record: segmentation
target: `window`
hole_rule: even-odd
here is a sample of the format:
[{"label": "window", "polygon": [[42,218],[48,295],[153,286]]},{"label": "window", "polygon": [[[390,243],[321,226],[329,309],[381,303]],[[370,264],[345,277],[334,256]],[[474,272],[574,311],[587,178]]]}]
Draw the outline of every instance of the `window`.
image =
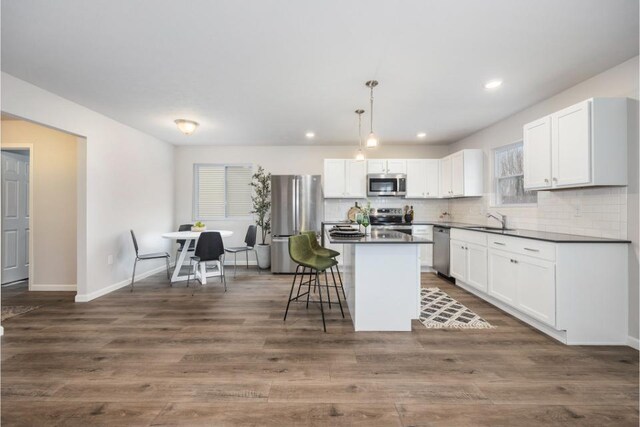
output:
[{"label": "window", "polygon": [[495,201],[496,205],[534,204],[537,203],[537,193],[524,190],[523,155],[523,142],[518,142],[494,150],[494,171],[495,191],[496,197]]},{"label": "window", "polygon": [[219,219],[250,216],[252,208],[252,189],[250,185],[252,174],[252,165],[233,165],[195,164],[194,169],[194,220]]}]

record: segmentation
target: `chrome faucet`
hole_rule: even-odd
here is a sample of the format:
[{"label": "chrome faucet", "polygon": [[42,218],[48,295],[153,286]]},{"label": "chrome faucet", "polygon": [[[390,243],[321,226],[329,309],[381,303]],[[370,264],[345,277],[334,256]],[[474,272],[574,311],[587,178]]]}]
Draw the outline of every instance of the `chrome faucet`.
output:
[{"label": "chrome faucet", "polygon": [[499,213],[496,212],[497,215],[500,215],[500,218],[493,214],[489,213],[487,213],[487,218],[493,218],[501,223],[502,229],[503,231],[506,230],[507,216],[503,214]]}]

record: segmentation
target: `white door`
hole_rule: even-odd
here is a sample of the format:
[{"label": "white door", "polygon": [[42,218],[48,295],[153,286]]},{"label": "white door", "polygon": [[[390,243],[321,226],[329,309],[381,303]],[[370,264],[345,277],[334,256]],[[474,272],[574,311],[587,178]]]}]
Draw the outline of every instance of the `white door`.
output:
[{"label": "white door", "polygon": [[2,255],[2,284],[13,282],[20,280],[27,279],[29,275],[29,187],[29,156],[25,153],[2,151],[2,245],[1,249]]},{"label": "white door", "polygon": [[467,281],[466,274],[467,266],[467,256],[466,243],[461,241],[451,240],[450,243],[450,275],[453,277],[466,283]]},{"label": "white door", "polygon": [[328,198],[334,198],[345,197],[346,187],[345,160],[337,159],[328,159],[324,161],[324,174],[323,178],[324,182],[324,196]]},{"label": "white door", "polygon": [[387,160],[375,159],[370,159],[372,160],[367,160],[367,173],[372,174],[382,174],[386,173],[387,166],[386,161]]},{"label": "white door", "polygon": [[440,196],[440,160],[436,159],[430,159],[425,161],[426,163],[426,197],[435,198]]},{"label": "white door", "polygon": [[451,185],[452,195],[457,196],[464,196],[464,154],[462,151],[451,156]]},{"label": "white door", "polygon": [[347,177],[346,196],[356,198],[366,198],[366,165],[364,161],[350,160],[346,160],[346,173]]},{"label": "white door", "polygon": [[390,159],[392,160],[387,160],[387,172],[385,173],[394,174],[406,174],[407,172],[407,161],[402,159]]},{"label": "white door", "polygon": [[451,176],[452,171],[451,168],[451,156],[441,159],[441,177],[440,181],[441,185],[441,195],[444,197],[452,197]]},{"label": "white door", "polygon": [[523,128],[523,159],[524,187],[527,189],[551,188],[552,147],[551,140],[551,116],[543,118],[525,125]]},{"label": "white door", "polygon": [[491,249],[490,248],[488,256],[488,293],[492,296],[504,302],[516,307],[517,291],[517,264],[514,262],[516,257],[507,252]]},{"label": "white door", "polygon": [[555,327],[556,320],[555,265],[553,262],[526,256],[520,256],[517,258],[518,272],[518,295],[517,306],[520,310],[542,322]]},{"label": "white door", "polygon": [[487,247],[469,243],[468,243],[465,245],[467,254],[467,272],[466,276],[467,278],[466,283],[476,288],[485,292],[487,291],[487,282],[488,278],[487,267]]},{"label": "white door", "polygon": [[590,101],[586,101],[552,114],[552,144],[553,156],[552,169],[553,173],[552,178],[553,186],[560,186],[582,184],[587,184],[591,182],[591,142],[590,119]]},{"label": "white door", "polygon": [[428,195],[426,194],[427,180],[427,160],[418,159],[406,160],[406,173],[407,177],[406,186],[406,198],[424,198]]}]

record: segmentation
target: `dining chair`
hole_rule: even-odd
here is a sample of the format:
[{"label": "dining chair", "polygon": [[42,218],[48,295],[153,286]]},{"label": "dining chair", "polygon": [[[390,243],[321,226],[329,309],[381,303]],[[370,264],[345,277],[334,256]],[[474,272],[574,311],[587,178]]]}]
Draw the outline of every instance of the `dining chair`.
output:
[{"label": "dining chair", "polygon": [[[226,279],[224,271],[224,260],[225,250],[222,238],[220,233],[215,231],[201,233],[195,248],[195,253],[190,259],[190,268],[187,280],[187,286],[189,286],[192,272],[197,280],[195,272],[199,267],[201,276],[206,278],[206,262],[216,262],[218,270],[220,271],[221,280],[224,284],[224,289],[226,293]],[[192,297],[195,293],[195,285],[192,294]]]},{"label": "dining chair", "polygon": [[[246,265],[248,270],[249,266],[248,261],[248,252],[253,251],[256,255],[256,264],[257,262],[257,252],[255,248],[257,229],[257,225],[250,225],[247,230],[244,242],[245,242],[245,246],[225,248],[225,251],[234,254],[234,277],[236,276],[237,266],[237,254],[240,252],[246,252]],[[258,271],[260,274],[260,269],[258,265]]]},{"label": "dining chair", "polygon": [[[133,292],[134,286],[136,266],[138,261],[144,261],[149,260],[160,259],[164,258],[166,262],[167,274],[167,278],[170,279],[170,257],[169,253],[165,252],[142,254],[139,253],[139,249],[136,237],[134,231],[130,230],[131,235],[133,243],[135,249],[136,257],[134,263],[132,278],[131,283],[131,292]],[[170,284],[171,287],[171,281]]]}]

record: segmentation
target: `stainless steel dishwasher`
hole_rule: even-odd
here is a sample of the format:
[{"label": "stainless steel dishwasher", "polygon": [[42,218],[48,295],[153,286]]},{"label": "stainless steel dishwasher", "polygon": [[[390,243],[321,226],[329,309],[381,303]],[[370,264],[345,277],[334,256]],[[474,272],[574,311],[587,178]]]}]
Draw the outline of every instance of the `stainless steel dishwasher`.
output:
[{"label": "stainless steel dishwasher", "polygon": [[447,277],[450,277],[450,229],[444,227],[434,226],[434,250],[433,259],[434,269],[439,273]]}]

